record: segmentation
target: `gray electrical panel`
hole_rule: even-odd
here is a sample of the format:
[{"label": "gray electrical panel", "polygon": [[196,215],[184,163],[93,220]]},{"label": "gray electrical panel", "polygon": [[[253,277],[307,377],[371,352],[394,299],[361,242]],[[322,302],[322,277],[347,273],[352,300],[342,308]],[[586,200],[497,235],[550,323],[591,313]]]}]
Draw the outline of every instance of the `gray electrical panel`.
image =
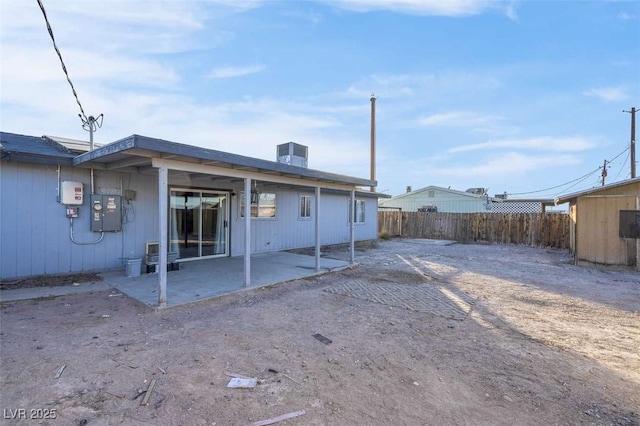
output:
[{"label": "gray electrical panel", "polygon": [[91,194],[91,231],[96,232],[119,232],[122,227],[122,205],[121,196],[117,195],[107,195]]}]

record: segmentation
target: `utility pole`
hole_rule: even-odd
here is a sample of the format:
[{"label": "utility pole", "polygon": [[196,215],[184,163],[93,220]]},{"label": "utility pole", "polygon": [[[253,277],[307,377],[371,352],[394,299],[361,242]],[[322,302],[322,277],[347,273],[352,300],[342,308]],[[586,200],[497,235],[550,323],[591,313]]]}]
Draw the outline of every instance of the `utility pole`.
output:
[{"label": "utility pole", "polygon": [[601,175],[602,177],[602,186],[606,185],[605,184],[605,180],[607,175],[607,161],[605,158],[604,162]]},{"label": "utility pole", "polygon": [[623,110],[623,112],[631,113],[631,128],[630,151],[630,155],[631,177],[632,179],[636,177],[636,170],[635,147],[635,118],[636,108],[632,107],[630,111]]},{"label": "utility pole", "polygon": [[[375,107],[376,97],[373,92],[370,99],[371,105],[371,127],[370,131],[371,143],[371,159],[370,170],[371,174],[370,179],[375,180],[376,176],[375,171],[376,167],[376,161],[375,157],[376,151],[376,142],[375,111]],[[370,192],[375,192],[375,186],[370,186]]]}]

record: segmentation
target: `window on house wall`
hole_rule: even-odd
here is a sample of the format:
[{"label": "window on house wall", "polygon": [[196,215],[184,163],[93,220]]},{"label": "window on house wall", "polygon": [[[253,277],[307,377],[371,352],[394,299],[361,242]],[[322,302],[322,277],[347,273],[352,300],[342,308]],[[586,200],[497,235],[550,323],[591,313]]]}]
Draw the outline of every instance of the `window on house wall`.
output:
[{"label": "window on house wall", "polygon": [[435,190],[429,190],[428,193],[428,198],[435,198]]},{"label": "window on house wall", "polygon": [[[251,217],[266,218],[272,218],[276,217],[276,193],[254,193],[251,197]],[[244,217],[245,213],[244,202],[244,194],[241,192],[240,203],[240,217]]]},{"label": "window on house wall", "polygon": [[355,200],[354,204],[353,209],[349,209],[353,212],[353,217],[354,223],[365,223],[365,204],[364,200]]},{"label": "window on house wall", "polygon": [[304,195],[300,196],[300,206],[299,217],[302,218],[311,218],[311,196],[307,195]]}]

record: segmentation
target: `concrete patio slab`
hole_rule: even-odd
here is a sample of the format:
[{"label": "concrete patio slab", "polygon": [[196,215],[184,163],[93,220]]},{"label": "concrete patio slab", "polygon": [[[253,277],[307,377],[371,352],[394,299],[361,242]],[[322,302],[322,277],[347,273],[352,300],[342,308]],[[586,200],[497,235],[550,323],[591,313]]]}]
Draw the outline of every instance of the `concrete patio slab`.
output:
[{"label": "concrete patio slab", "polygon": [[[272,252],[251,255],[251,287],[244,287],[244,256],[230,257],[181,262],[179,270],[167,272],[167,307],[172,307],[240,291],[272,285],[277,283],[311,276],[345,268],[350,266],[349,262],[321,257],[320,272],[315,272],[315,257],[285,252]],[[144,274],[138,277],[127,277],[122,270],[100,274],[104,281],[130,297],[154,308],[158,308],[158,274]]]}]

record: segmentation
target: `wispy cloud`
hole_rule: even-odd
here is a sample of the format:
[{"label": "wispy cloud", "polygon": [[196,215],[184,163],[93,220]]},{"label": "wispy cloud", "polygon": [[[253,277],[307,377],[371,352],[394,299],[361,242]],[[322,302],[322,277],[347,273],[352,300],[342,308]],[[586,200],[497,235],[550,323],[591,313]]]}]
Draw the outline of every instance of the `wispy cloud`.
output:
[{"label": "wispy cloud", "polygon": [[613,102],[625,100],[629,98],[628,94],[626,92],[623,87],[617,86],[619,87],[611,87],[593,88],[583,92],[582,94],[585,96],[594,97],[598,98],[606,102]]},{"label": "wispy cloud", "polygon": [[418,126],[466,128],[470,128],[474,132],[478,133],[503,134],[510,134],[517,133],[519,129],[513,126],[506,126],[504,116],[480,114],[470,111],[450,111],[419,118],[417,121]]},{"label": "wispy cloud", "polygon": [[515,174],[520,175],[526,172],[543,169],[551,170],[556,167],[573,165],[580,163],[580,159],[572,155],[538,155],[540,156],[529,155],[513,152],[506,152],[493,157],[490,159],[481,163],[462,166],[441,167],[436,171],[445,176],[467,176],[468,180],[471,176],[475,179],[482,177],[483,178],[507,177]]},{"label": "wispy cloud", "polygon": [[[47,0],[44,5],[58,44],[64,53],[69,48],[89,48],[105,56],[115,52],[125,52],[131,55],[151,53],[175,53],[216,46],[234,37],[217,24],[230,16],[260,6],[261,1],[210,0],[206,2],[192,1],[111,1],[107,7],[97,7],[94,3],[81,0]],[[46,29],[42,14],[36,3],[8,1],[2,3],[2,44],[13,43],[21,45],[31,42],[45,42]],[[199,37],[206,30],[206,40]]]},{"label": "wispy cloud", "polygon": [[390,152],[387,161],[379,166],[379,172],[385,175],[395,173],[399,170],[403,170],[401,181],[394,186],[401,189],[406,185],[412,185],[416,188],[428,185],[449,186],[454,189],[463,190],[472,186],[480,186],[492,188],[499,193],[513,188],[512,184],[514,176],[526,176],[538,171],[553,170],[564,167],[575,166],[582,163],[583,159],[578,155],[570,153],[558,154],[543,153],[527,154],[509,151],[484,157],[475,156],[473,160],[467,159],[460,161],[443,160],[435,161],[430,157],[421,157],[407,158],[395,156]]},{"label": "wispy cloud", "polygon": [[478,14],[488,9],[504,9],[504,5],[497,2],[482,0],[449,0],[445,1],[439,0],[324,0],[323,2],[327,3],[342,9],[359,12],[367,12],[379,10],[383,10],[407,14],[449,16],[468,16]]},{"label": "wispy cloud", "polygon": [[418,121],[418,125],[429,126],[444,126],[465,127],[483,125],[497,120],[501,120],[504,118],[498,116],[482,115],[467,111],[451,111],[449,112],[436,114],[420,118]]},{"label": "wispy cloud", "polygon": [[461,145],[448,150],[449,153],[459,153],[479,150],[496,149],[515,149],[538,150],[565,152],[575,152],[587,150],[595,146],[594,142],[588,138],[580,137],[536,137],[538,138],[518,139],[511,139],[494,141],[490,141],[474,144]]},{"label": "wispy cloud", "polygon": [[504,11],[508,18],[512,20],[513,21],[518,21],[518,17],[515,9],[515,2],[507,3],[507,4],[504,10]]},{"label": "wispy cloud", "polygon": [[490,73],[459,71],[441,71],[443,72],[408,74],[374,74],[361,79],[350,85],[341,95],[353,98],[361,98],[370,95],[373,87],[376,95],[386,98],[403,98],[420,96],[427,93],[432,98],[442,94],[453,95],[461,92],[466,94],[498,89],[501,85],[498,79]]},{"label": "wispy cloud", "polygon": [[209,78],[218,79],[239,77],[251,74],[258,73],[262,71],[266,68],[264,65],[251,65],[253,66],[239,67],[232,67],[230,66],[218,68],[213,69],[208,75]]},{"label": "wispy cloud", "polygon": [[319,24],[323,19],[323,15],[316,11],[312,10],[304,11],[295,10],[291,11],[285,12],[285,15],[305,21],[309,22],[315,25]]},{"label": "wispy cloud", "polygon": [[622,20],[633,20],[637,18],[637,16],[626,12],[621,12],[618,14],[618,18]]}]

